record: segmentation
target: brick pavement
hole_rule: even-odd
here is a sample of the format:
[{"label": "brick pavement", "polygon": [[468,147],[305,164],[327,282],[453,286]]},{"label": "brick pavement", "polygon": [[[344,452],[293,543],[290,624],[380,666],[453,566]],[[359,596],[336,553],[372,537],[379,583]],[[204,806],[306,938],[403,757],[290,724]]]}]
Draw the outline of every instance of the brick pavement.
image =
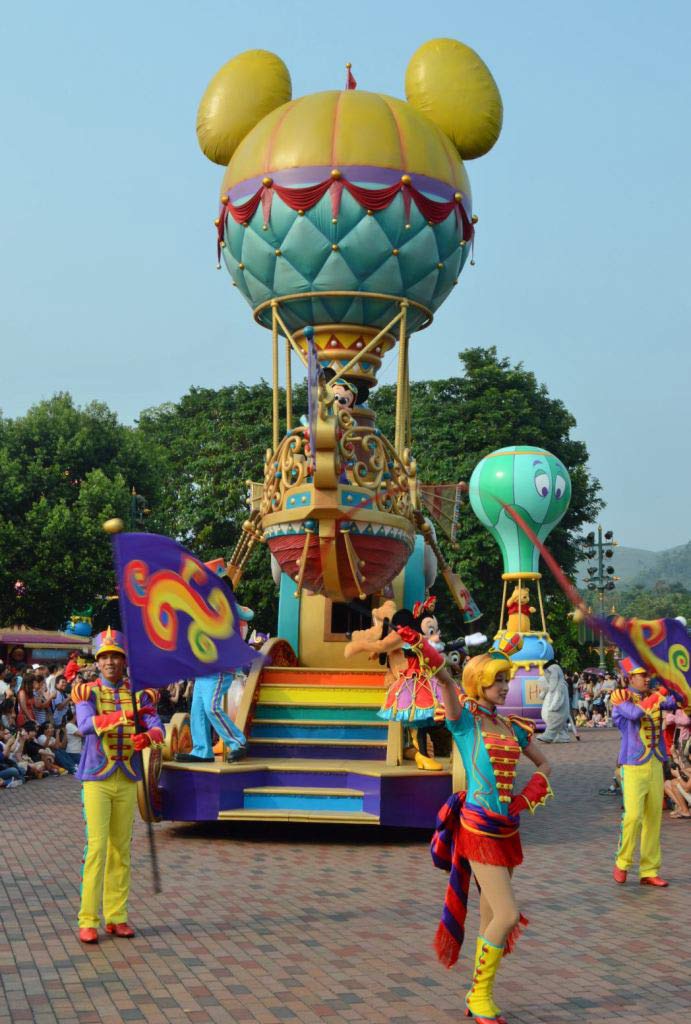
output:
[{"label": "brick pavement", "polygon": [[[446,972],[434,959],[431,946],[447,878],[431,866],[424,835],[358,830],[211,823],[205,826],[164,824],[156,829],[165,893],[151,896],[144,824],[137,822],[134,843],[135,869],[131,918],[139,937],[131,942],[104,937],[98,947],[81,947],[74,935],[83,836],[78,783],[63,777],[0,794],[0,1021],[72,1024],[115,1024],[119,1022],[255,1022],[417,1024],[460,1020],[476,925],[477,901],[471,898],[467,953],[456,968]],[[617,797],[597,795],[609,783],[616,754],[616,733],[586,732],[583,742],[550,748],[557,799],[523,825],[526,861],[515,878],[520,904],[532,923],[514,955],[504,961],[497,985],[498,1000],[514,1024],[600,1024],[607,1022],[677,1024],[691,1006],[691,986],[676,944],[685,946],[683,884],[691,874],[691,825],[665,820],[663,831],[664,871],[674,884],[666,891],[616,886],[609,880],[620,812]],[[669,951],[675,970],[667,972],[658,961]]]}]

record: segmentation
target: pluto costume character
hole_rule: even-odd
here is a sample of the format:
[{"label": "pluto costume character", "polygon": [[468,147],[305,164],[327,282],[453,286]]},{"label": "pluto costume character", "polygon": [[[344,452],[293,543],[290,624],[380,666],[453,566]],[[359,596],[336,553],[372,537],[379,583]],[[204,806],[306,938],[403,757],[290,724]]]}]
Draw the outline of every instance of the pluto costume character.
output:
[{"label": "pluto costume character", "polygon": [[83,866],[78,936],[85,944],[98,942],[99,911],[102,897],[106,931],[119,937],[132,938],[135,933],[128,923],[128,902],[130,882],[130,853],[137,785],[141,777],[141,750],[148,746],[162,744],[163,738],[162,725],[155,708],[156,696],[152,690],[141,691],[137,700],[140,724],[147,731],[135,732],[135,708],[131,691],[125,678],[126,655],[123,634],[109,628],[95,637],[94,650],[100,673],[100,679],[94,683],[79,683],[73,688],[72,698],[76,706],[76,724],[85,741],[76,775],[83,783],[83,806],[86,825],[86,843]]},{"label": "pluto costume character", "polygon": [[621,770],[624,807],[620,840],[613,876],[617,883],[624,884],[633,861],[640,836],[640,861],[639,868],[640,884],[663,887],[669,884],[658,875],[661,865],[660,833],[662,817],[664,785],[663,765],[668,758],[662,736],[662,711],[677,709],[677,699],[663,691],[649,692],[649,680],[646,670],[628,661],[628,688],[614,690],[611,699],[613,721],[622,734],[619,762]]}]

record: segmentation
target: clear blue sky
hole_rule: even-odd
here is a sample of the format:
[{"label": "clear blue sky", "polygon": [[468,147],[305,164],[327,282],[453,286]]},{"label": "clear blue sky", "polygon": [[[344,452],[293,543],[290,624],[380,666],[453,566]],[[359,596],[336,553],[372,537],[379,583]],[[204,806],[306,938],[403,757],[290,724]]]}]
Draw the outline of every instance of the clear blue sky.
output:
[{"label": "clear blue sky", "polygon": [[690,201],[691,5],[685,1],[600,0],[463,3],[456,0],[328,3],[268,0],[257,3],[122,0],[117,4],[30,2],[5,6],[0,41],[3,153],[0,165],[0,336],[2,344],[0,407],[15,416],[56,390],[69,389],[79,403],[103,398],[131,423],[141,409],[180,397],[192,385],[217,386],[269,376],[269,334],[253,325],[248,307],[215,266],[213,222],[222,170],[202,157],[194,136],[196,106],[210,78],[231,55],[255,46],[276,51],[288,63],[296,95],[343,85],[345,60],[351,60],[360,87],[402,96],[406,61],[421,42],[439,35],[456,37],[474,47],[491,67],[506,106],[503,135],[491,155],[468,164],[479,222],[477,258],[428,331],[412,339],[412,378],[455,375],[460,348],[487,344],[529,367],[574,413],[608,504],[603,521],[627,545],[661,549],[691,539],[688,406],[691,377]]}]

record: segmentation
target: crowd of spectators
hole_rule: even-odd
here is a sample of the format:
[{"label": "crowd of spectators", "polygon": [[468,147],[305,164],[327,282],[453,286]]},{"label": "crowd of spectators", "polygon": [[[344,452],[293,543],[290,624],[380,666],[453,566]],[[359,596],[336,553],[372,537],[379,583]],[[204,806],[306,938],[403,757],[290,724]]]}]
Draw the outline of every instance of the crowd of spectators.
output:
[{"label": "crowd of spectators", "polygon": [[[75,722],[74,707],[70,698],[72,687],[77,682],[95,681],[99,675],[96,663],[86,664],[75,654],[70,656],[66,664],[14,664],[11,669],[0,665],[0,789],[12,789],[30,781],[52,777],[72,775],[76,772],[82,750],[82,737]],[[176,713],[190,711],[193,681],[183,680],[159,692],[158,712],[163,722],[167,722]]]},{"label": "crowd of spectators", "polygon": [[17,665],[3,671],[0,677],[0,788],[11,789],[20,786],[25,782],[55,776],[75,774],[81,753],[82,739],[74,720],[74,710],[69,696],[74,679],[91,680],[98,674],[94,666],[80,668],[74,657],[65,665]]},{"label": "crowd of spectators", "polygon": [[599,671],[584,671],[581,675],[573,674],[567,678],[574,721],[577,727],[607,727],[612,725],[611,714],[611,695],[614,690],[625,685],[624,680],[611,672]]}]

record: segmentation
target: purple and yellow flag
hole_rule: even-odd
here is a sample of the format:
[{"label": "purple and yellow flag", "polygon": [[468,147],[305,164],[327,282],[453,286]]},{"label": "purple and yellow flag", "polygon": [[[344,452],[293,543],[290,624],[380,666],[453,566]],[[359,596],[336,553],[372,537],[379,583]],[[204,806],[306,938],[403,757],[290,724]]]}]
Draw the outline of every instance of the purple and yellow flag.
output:
[{"label": "purple and yellow flag", "polygon": [[162,535],[142,533],[120,533],[113,538],[122,627],[126,638],[130,682],[133,690],[163,687],[180,679],[214,674],[248,665],[257,658],[257,653],[241,639],[239,613],[230,586],[181,545]]},{"label": "purple and yellow flag", "polygon": [[562,590],[592,629],[601,632],[652,675],[660,679],[670,691],[674,693],[684,707],[691,706],[691,641],[685,625],[677,619],[646,620],[616,616],[609,618],[596,617],[589,613],[581,596],[543,543],[515,509],[500,501],[505,511],[519,526],[540,552]]},{"label": "purple and yellow flag", "polygon": [[691,705],[691,642],[686,627],[677,619],[646,620],[616,616],[608,619],[591,618],[591,624],[625,652],[637,664],[662,681],[667,689],[675,694],[683,706]]}]

